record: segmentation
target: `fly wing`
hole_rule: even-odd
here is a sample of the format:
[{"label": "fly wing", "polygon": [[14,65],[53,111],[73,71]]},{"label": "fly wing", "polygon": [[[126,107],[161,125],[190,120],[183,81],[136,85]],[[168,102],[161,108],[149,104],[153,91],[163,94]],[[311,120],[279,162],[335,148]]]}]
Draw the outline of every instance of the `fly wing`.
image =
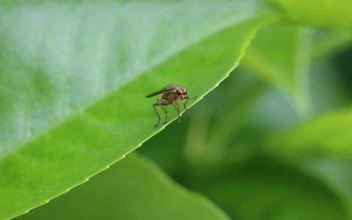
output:
[{"label": "fly wing", "polygon": [[171,92],[179,88],[177,85],[171,85],[167,86],[167,87],[163,89],[150,94],[146,96],[147,98],[152,97],[159,94]]},{"label": "fly wing", "polygon": [[149,98],[154,96],[160,94],[164,93],[165,90],[163,89],[158,91],[157,91],[150,94],[145,97],[148,98]]}]

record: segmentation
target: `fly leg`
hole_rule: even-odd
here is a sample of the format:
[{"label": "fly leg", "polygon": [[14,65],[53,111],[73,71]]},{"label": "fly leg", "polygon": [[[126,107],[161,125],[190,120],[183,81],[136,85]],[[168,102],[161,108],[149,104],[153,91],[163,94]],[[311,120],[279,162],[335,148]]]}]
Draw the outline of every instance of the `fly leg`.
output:
[{"label": "fly leg", "polygon": [[176,109],[178,113],[178,123],[181,123],[180,114],[180,110],[179,103],[175,102],[173,104]]},{"label": "fly leg", "polygon": [[168,118],[166,108],[165,110],[164,106],[170,104],[168,101],[160,98],[161,99],[157,99],[157,103],[153,104],[153,107],[155,112],[158,117],[158,121],[156,125],[153,127],[157,127],[158,126],[161,119],[160,115],[159,114],[156,109],[156,106],[160,106],[164,112],[165,114],[165,120],[163,124],[166,124]]},{"label": "fly leg", "polygon": [[160,106],[158,105],[160,104],[156,103],[152,105],[154,106],[153,107],[156,114],[158,118],[158,121],[156,125],[153,126],[156,127],[157,127],[161,119],[161,118],[155,107],[156,106]]},{"label": "fly leg", "polygon": [[185,102],[184,103],[184,107],[188,114],[190,114],[190,112],[186,106],[187,102],[191,99],[196,99],[197,97],[198,96],[191,98],[187,98]]},{"label": "fly leg", "polygon": [[186,105],[189,99],[190,98],[186,99],[186,101],[184,103],[184,107],[188,114],[190,114],[190,112],[187,108]]}]

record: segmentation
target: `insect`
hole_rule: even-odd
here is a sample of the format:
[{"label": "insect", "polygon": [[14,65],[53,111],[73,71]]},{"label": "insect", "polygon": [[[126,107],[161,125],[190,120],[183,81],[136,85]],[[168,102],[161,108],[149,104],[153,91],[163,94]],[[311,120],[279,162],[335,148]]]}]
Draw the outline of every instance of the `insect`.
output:
[{"label": "insect", "polygon": [[177,85],[169,85],[163,89],[150,94],[145,97],[149,98],[159,94],[162,94],[161,98],[157,98],[157,103],[153,104],[153,107],[155,112],[158,117],[158,121],[156,125],[153,127],[157,127],[159,125],[161,118],[159,114],[156,109],[156,106],[160,106],[164,112],[165,114],[165,120],[163,124],[166,124],[168,118],[167,113],[168,113],[165,108],[164,106],[166,106],[172,104],[174,105],[178,112],[178,122],[180,123],[181,121],[180,116],[180,112],[179,101],[184,100],[185,100],[184,104],[183,105],[188,114],[190,114],[190,112],[187,108],[186,106],[187,102],[191,99],[196,99],[197,97],[198,96],[191,98],[187,95],[187,91],[186,88],[181,87]]}]

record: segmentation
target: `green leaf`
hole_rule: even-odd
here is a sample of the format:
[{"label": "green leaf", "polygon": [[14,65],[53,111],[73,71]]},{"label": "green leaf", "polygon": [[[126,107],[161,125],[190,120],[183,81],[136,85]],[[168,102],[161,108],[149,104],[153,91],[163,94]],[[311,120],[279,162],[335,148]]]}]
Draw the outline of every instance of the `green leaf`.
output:
[{"label": "green leaf", "polygon": [[[93,175],[100,172],[138,147],[147,139],[162,129],[153,127],[157,119],[153,111],[152,105],[156,100],[144,98],[146,94],[158,90],[171,83],[176,83],[186,87],[190,96],[198,96],[198,101],[228,75],[237,64],[253,36],[259,28],[277,18],[276,12],[255,1],[201,1],[201,8],[198,1],[165,1],[131,2],[97,1],[5,1],[1,3],[0,16],[0,99],[1,105],[0,172],[6,174],[0,180],[0,219],[14,217],[36,207],[84,182]],[[176,118],[176,112],[170,111],[170,122]],[[192,101],[189,106],[196,102]]]},{"label": "green leaf", "polygon": [[98,216],[102,219],[210,219],[229,219],[225,213],[224,213],[203,196],[192,193],[186,190],[173,182],[156,166],[137,154],[134,153],[129,155],[123,160],[90,180],[89,182],[54,200],[47,205],[34,210],[25,215],[18,218],[18,220],[33,219],[90,219]]},{"label": "green leaf", "polygon": [[271,1],[279,6],[283,10],[287,17],[293,21],[303,23],[309,23],[309,24],[321,27],[326,27],[336,29],[345,29],[352,30],[352,13],[351,15],[352,2],[349,0],[269,0]]}]

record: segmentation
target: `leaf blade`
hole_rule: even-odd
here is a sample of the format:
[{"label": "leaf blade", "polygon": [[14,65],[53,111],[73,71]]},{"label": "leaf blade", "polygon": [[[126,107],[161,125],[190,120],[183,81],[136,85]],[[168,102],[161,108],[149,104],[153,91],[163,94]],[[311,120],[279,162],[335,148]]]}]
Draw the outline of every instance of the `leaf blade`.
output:
[{"label": "leaf blade", "polygon": [[[56,95],[57,91],[65,90],[66,82],[64,76],[62,80],[56,81],[49,77],[45,71],[37,66],[36,62],[32,63],[25,60],[21,60],[22,69],[14,79],[14,87],[17,86],[16,80],[21,80],[26,70],[33,74],[24,79],[22,91],[25,95],[13,100],[6,96],[15,109],[16,105],[23,105],[31,110],[23,110],[18,121],[22,123],[25,129],[18,134],[18,138],[14,143],[20,142],[19,146],[14,147],[12,142],[10,151],[2,151],[3,157],[0,161],[0,170],[5,172],[8,176],[0,180],[0,197],[9,198],[0,202],[2,207],[11,207],[0,212],[0,218],[6,218],[24,213],[30,209],[46,203],[50,199],[64,193],[87,180],[138,147],[146,140],[163,128],[153,129],[156,119],[149,100],[144,96],[155,89],[156,85],[164,86],[177,78],[177,82],[188,88],[189,95],[193,94],[203,96],[218,84],[236,64],[243,54],[245,49],[258,28],[272,21],[278,15],[264,10],[264,13],[255,13],[248,17],[235,19],[235,23],[216,33],[204,36],[196,44],[190,45],[186,48],[181,48],[174,54],[169,54],[158,64],[146,66],[147,70],[132,74],[133,78],[122,78],[119,82],[121,86],[113,89],[106,94],[101,92],[97,84],[102,83],[95,76],[100,75],[93,69],[98,69],[99,62],[93,64],[91,71],[79,57],[72,68],[80,71],[69,80],[75,89],[75,95],[83,94],[94,99],[71,96],[65,93],[65,98],[54,104],[50,105],[54,97],[47,97],[45,92],[48,87],[58,84],[49,94]],[[51,50],[35,51],[35,47],[29,46],[24,52],[29,53],[29,58],[38,58],[30,53],[41,53],[40,58],[45,58],[44,54]],[[55,34],[51,33],[46,41],[49,48],[57,41]],[[11,61],[7,68],[12,71],[17,57],[10,52]],[[58,108],[56,117],[60,118],[60,122],[51,117],[51,109]],[[38,120],[43,124],[37,123],[40,128],[32,128],[30,120]],[[86,44],[92,36],[81,41],[83,53]],[[131,61],[130,65],[138,70],[137,59]],[[178,9],[187,7],[187,3],[181,2]],[[85,78],[85,70],[90,71],[90,79]],[[130,52],[136,56],[138,47]],[[114,83],[112,79],[108,77],[106,83]],[[48,56],[46,62],[51,62],[53,57]],[[50,106],[46,109],[41,109],[42,104]],[[53,70],[56,65],[51,64],[48,68]],[[177,114],[173,113],[170,118],[174,120]],[[6,83],[6,77],[3,77],[1,82]],[[21,18],[20,28],[25,19]],[[36,97],[40,97],[39,102],[35,102]],[[77,109],[69,105],[78,105]],[[23,118],[27,118],[25,123],[22,122]],[[86,110],[84,105],[90,105]],[[30,141],[20,147],[25,141]],[[188,14],[193,10],[187,9]],[[89,47],[88,52],[94,51]],[[88,58],[88,62],[95,62]],[[81,12],[87,15],[88,11]],[[3,143],[9,143],[6,139]],[[81,38],[86,35],[80,34]],[[198,4],[189,3],[194,6]],[[47,129],[51,130],[45,133]]]}]

